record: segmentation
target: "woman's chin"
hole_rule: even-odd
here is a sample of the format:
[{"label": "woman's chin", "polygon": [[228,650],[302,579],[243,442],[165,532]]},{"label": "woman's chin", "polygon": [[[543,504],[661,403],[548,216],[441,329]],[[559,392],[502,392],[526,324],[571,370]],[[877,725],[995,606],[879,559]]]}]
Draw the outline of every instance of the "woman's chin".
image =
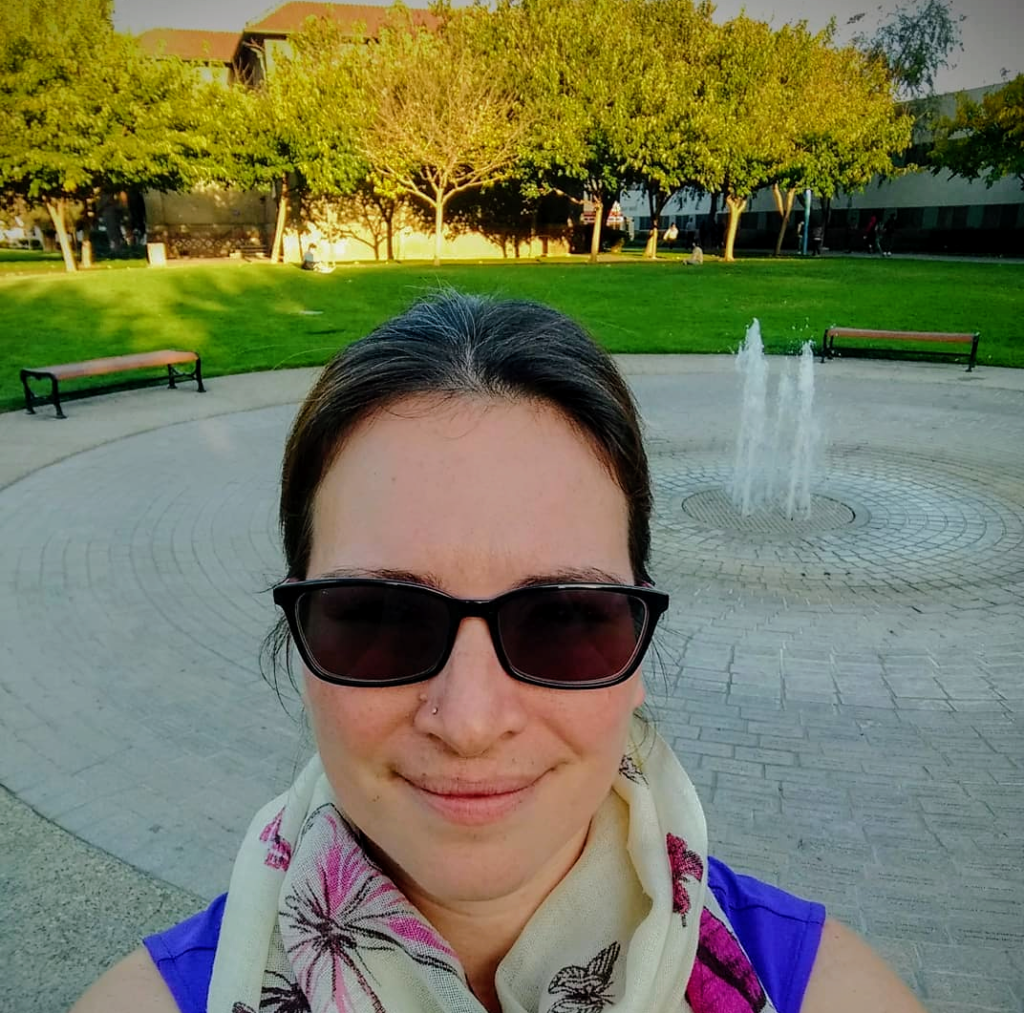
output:
[{"label": "woman's chin", "polygon": [[399,886],[416,905],[426,908],[436,905],[449,909],[467,905],[486,904],[519,895],[538,905],[572,867],[582,852],[586,837],[586,829],[567,842],[552,842],[549,848],[539,849],[511,835],[503,840],[439,843],[429,850],[424,849],[397,868],[392,862],[389,870]]}]

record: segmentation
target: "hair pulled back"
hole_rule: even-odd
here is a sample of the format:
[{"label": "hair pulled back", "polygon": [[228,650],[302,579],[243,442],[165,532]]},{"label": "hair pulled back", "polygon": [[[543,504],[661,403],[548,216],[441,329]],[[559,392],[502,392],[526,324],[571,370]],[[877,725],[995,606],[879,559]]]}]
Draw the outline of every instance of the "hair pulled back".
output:
[{"label": "hair pulled back", "polygon": [[576,322],[554,309],[532,302],[496,299],[447,291],[419,302],[341,351],[327,364],[293,423],[284,454],[279,518],[289,578],[305,579],[311,552],[313,503],[321,482],[347,437],[362,421],[402,400],[428,395],[542,402],[558,410],[588,438],[628,500],[629,551],[634,581],[648,581],[649,525],[652,499],[648,464],[634,398],[613,361]]}]

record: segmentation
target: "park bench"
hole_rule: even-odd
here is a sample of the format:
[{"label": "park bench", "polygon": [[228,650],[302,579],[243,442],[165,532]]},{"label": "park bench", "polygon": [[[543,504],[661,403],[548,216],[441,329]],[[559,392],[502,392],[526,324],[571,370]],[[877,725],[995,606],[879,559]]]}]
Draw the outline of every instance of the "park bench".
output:
[{"label": "park bench", "polygon": [[[204,392],[200,357],[196,352],[166,349],[144,353],[123,355],[55,365],[22,369],[20,375],[25,395],[27,413],[35,414],[34,405],[52,403],[56,410],[56,418],[66,418],[60,400],[59,381],[64,380],[104,375],[166,366],[169,388],[174,389],[178,380],[196,380],[198,392]],[[36,395],[28,384],[30,380],[48,380],[50,384],[50,396]],[[192,364],[192,371],[181,371],[174,367],[185,364]]]},{"label": "park bench", "polygon": [[897,331],[835,327],[828,327],[824,333],[821,350],[821,361],[843,355],[871,355],[880,350],[875,347],[862,348],[846,346],[837,352],[835,344],[837,338],[868,339],[885,343],[890,342],[911,342],[970,345],[970,351],[953,350],[948,352],[928,351],[929,355],[967,356],[967,371],[972,371],[976,363],[979,333],[960,333]]}]

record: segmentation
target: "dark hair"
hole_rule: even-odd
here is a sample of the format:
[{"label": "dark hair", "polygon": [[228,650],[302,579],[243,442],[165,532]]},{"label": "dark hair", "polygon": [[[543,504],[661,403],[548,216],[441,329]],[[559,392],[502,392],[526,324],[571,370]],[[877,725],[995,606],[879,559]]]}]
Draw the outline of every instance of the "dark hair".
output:
[{"label": "dark hair", "polygon": [[[300,409],[290,431],[283,460],[279,519],[288,573],[290,578],[305,579],[311,550],[313,502],[320,484],[351,431],[362,421],[406,398],[432,395],[442,398],[476,397],[545,402],[558,410],[589,439],[627,499],[629,554],[635,582],[648,582],[652,488],[636,405],[630,391],[610,356],[574,321],[552,308],[528,301],[502,300],[447,291],[421,301],[341,351],[328,363]],[[287,629],[280,623],[264,647],[273,659],[287,643]]]}]

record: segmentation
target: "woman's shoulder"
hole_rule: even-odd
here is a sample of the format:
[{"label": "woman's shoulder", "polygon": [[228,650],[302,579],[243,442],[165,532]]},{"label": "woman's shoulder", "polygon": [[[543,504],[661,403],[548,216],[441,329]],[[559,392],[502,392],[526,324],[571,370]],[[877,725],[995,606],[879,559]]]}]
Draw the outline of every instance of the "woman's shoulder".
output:
[{"label": "woman's shoulder", "polygon": [[709,855],[708,866],[708,884],[779,1013],[795,1013],[800,1010],[818,953],[826,917],[825,906],[802,898],[748,875],[737,873],[724,863]]},{"label": "woman's shoulder", "polygon": [[708,858],[708,886],[714,893],[779,1013],[858,1013],[862,1010],[885,1010],[894,1013],[925,1013],[922,1005],[886,962],[854,931],[828,917],[822,905],[801,898],[748,875],[739,874],[713,857]]},{"label": "woman's shoulder", "polygon": [[181,1013],[181,1008],[146,948],[140,947],[108,970],[85,992],[72,1008],[71,1013]]},{"label": "woman's shoulder", "polygon": [[210,906],[171,928],[145,938],[142,946],[106,973],[78,1002],[71,1013],[206,1013],[206,1002],[223,915],[226,895],[220,895]]}]

